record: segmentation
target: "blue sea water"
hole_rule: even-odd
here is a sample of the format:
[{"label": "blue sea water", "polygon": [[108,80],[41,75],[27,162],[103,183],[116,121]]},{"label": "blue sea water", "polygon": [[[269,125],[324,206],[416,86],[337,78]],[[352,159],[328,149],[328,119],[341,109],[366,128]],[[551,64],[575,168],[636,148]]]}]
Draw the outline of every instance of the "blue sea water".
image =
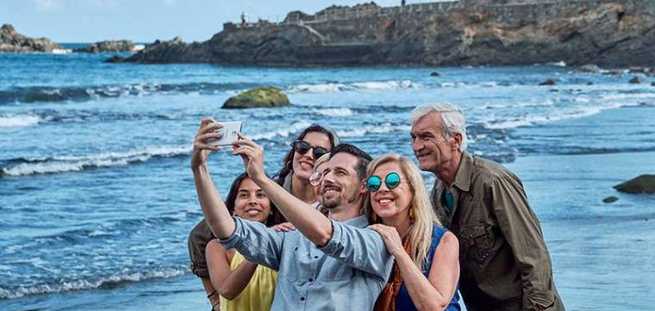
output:
[{"label": "blue sea water", "polygon": [[[655,87],[650,85],[655,78],[641,77],[649,83],[629,84],[631,76],[579,72],[556,64],[515,67],[407,68],[284,68],[228,67],[195,64],[173,65],[108,64],[102,61],[110,55],[70,54],[0,54],[0,272],[0,310],[116,310],[159,309],[184,310],[209,309],[199,282],[189,273],[186,240],[188,232],[201,217],[188,164],[191,141],[201,117],[209,115],[219,120],[245,120],[244,132],[265,146],[267,171],[275,173],[296,132],[314,122],[332,126],[345,141],[358,145],[376,156],[390,151],[412,156],[409,141],[409,113],[417,104],[444,101],[460,105],[469,119],[470,152],[505,163],[523,179],[534,210],[540,218],[551,254],[559,290],[569,310],[629,309],[650,310],[655,303],[655,265],[651,262],[655,251],[655,199],[651,196],[617,194],[610,186],[643,173],[653,173],[655,159]],[[220,105],[229,97],[253,86],[276,85],[288,94],[293,106],[273,109],[223,110]],[[219,190],[224,194],[232,178],[242,171],[241,160],[219,152],[209,160]],[[600,202],[606,195],[619,195],[619,202],[608,205]],[[537,85],[550,77],[558,81],[554,87]],[[440,77],[430,77],[431,71],[439,71]]]}]

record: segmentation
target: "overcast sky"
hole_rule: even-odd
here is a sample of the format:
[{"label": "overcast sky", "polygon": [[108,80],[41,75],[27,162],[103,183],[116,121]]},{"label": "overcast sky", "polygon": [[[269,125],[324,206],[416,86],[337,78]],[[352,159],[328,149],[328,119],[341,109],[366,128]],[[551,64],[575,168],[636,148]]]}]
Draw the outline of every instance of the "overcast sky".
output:
[{"label": "overcast sky", "polygon": [[[250,21],[262,18],[280,22],[289,11],[296,10],[312,13],[334,4],[341,5],[353,5],[367,1],[341,0],[180,0],[0,0],[0,24],[8,23],[13,25],[19,33],[34,37],[47,37],[57,42],[92,42],[111,39],[128,39],[139,42],[150,42],[156,39],[170,39],[179,35],[186,41],[205,41],[222,28],[223,23],[229,21],[237,22],[242,11]],[[377,0],[377,4],[383,6],[395,6],[400,4],[400,0]],[[430,2],[423,0],[408,0],[407,3]]]}]

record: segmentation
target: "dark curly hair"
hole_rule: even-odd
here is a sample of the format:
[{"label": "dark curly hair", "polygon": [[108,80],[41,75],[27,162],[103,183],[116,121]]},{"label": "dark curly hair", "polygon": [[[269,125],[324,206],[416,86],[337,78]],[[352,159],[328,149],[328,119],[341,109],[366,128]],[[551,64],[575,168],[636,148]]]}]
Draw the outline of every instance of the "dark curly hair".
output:
[{"label": "dark curly hair", "polygon": [[[230,214],[234,213],[236,199],[237,197],[239,188],[244,179],[249,178],[249,176],[244,172],[237,176],[234,180],[231,185],[227,196],[225,200],[225,204]],[[266,226],[270,226],[278,224],[284,222],[284,218],[278,210],[274,204],[269,198],[271,212],[265,222]]]}]

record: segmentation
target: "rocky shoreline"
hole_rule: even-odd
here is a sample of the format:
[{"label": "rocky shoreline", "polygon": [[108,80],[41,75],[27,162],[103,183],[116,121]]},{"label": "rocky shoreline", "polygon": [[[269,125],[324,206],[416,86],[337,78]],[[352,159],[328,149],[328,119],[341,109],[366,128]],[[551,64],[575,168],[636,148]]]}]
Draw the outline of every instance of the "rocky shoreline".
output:
[{"label": "rocky shoreline", "polygon": [[83,48],[79,48],[73,49],[73,52],[89,53],[112,52],[127,52],[134,51],[138,48],[132,41],[128,40],[107,40],[93,43]]},{"label": "rocky shoreline", "polygon": [[289,13],[283,22],[273,23],[262,21],[255,23],[225,24],[223,30],[204,42],[186,43],[179,38],[168,41],[157,41],[138,53],[126,58],[113,58],[113,62],[164,63],[211,63],[232,65],[301,66],[433,65],[520,65],[563,61],[569,65],[596,64],[603,67],[655,66],[655,2],[635,0],[584,0],[562,1],[506,0],[460,0],[462,1],[412,4],[401,7],[383,7],[370,3],[347,7],[333,6],[311,15],[298,11]]},{"label": "rocky shoreline", "polygon": [[13,52],[17,53],[34,52],[51,52],[57,49],[62,49],[59,45],[46,38],[34,38],[28,37],[16,32],[15,28],[9,24],[5,24],[0,27],[0,52]]}]

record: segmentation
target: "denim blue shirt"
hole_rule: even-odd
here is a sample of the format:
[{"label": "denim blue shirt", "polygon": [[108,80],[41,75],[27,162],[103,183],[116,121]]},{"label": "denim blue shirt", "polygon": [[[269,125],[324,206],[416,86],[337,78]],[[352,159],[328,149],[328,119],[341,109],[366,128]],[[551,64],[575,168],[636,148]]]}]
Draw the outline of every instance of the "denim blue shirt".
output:
[{"label": "denim blue shirt", "polygon": [[271,310],[291,310],[295,311],[310,310],[372,310],[376,300],[387,281],[393,266],[393,258],[388,252],[380,235],[374,231],[366,228],[368,222],[365,215],[342,222],[332,221],[333,231],[332,237],[326,245],[320,248],[306,238],[297,230],[289,232],[277,232],[258,222],[252,222],[235,217],[236,228],[231,237],[219,241],[227,248],[234,248],[250,261],[267,266],[278,271],[278,281]]}]

